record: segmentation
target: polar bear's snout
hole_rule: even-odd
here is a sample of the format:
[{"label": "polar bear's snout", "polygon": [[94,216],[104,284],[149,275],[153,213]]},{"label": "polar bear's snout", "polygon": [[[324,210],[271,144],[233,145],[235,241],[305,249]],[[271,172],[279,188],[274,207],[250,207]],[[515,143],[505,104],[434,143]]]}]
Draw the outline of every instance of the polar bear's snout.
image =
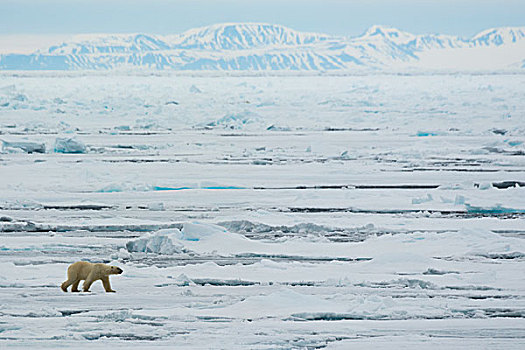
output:
[{"label": "polar bear's snout", "polygon": [[116,266],[111,266],[111,274],[122,274],[123,272],[124,271],[120,268]]}]

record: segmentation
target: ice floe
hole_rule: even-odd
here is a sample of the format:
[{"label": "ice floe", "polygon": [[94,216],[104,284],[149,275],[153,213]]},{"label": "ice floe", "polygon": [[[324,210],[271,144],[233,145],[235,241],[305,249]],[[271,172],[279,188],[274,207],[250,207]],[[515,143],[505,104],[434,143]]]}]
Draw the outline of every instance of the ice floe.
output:
[{"label": "ice floe", "polygon": [[31,154],[32,153],[45,153],[46,149],[45,143],[32,142],[26,141],[13,141],[11,142],[2,140],[2,152],[23,152]]},{"label": "ice floe", "polygon": [[79,140],[72,138],[57,138],[55,141],[54,150],[56,153],[75,154],[82,153],[86,153],[87,149],[85,144]]}]

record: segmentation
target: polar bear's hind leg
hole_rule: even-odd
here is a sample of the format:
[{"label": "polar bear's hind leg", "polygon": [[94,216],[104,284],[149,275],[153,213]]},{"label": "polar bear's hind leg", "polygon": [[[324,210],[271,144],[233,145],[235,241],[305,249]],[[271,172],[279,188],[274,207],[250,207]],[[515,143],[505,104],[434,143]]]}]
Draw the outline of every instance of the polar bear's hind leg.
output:
[{"label": "polar bear's hind leg", "polygon": [[69,268],[68,270],[68,279],[64,282],[61,285],[61,289],[65,292],[67,292],[67,289],[70,285],[74,284],[73,285],[72,291],[75,291],[76,287],[78,287],[78,283],[77,274],[72,271],[71,272]]},{"label": "polar bear's hind leg", "polygon": [[72,286],[71,292],[79,292],[78,288],[80,281],[81,280],[78,280],[74,282]]},{"label": "polar bear's hind leg", "polygon": [[67,288],[74,282],[72,280],[71,282],[68,278],[68,280],[62,283],[61,285],[61,289],[65,292],[67,292]]}]

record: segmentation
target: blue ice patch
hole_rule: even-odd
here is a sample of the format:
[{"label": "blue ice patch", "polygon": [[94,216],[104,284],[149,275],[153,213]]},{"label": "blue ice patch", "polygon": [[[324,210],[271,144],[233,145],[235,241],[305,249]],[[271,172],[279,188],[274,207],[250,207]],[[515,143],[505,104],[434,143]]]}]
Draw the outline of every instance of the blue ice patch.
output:
[{"label": "blue ice patch", "polygon": [[438,136],[438,134],[434,132],[430,132],[418,131],[416,135],[416,136],[420,137],[437,136]]}]

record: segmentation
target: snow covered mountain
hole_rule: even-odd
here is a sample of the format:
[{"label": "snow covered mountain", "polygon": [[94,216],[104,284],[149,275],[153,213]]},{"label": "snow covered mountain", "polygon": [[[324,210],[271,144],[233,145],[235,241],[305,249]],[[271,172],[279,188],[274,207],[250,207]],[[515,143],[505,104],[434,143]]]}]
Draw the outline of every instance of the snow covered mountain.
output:
[{"label": "snow covered mountain", "polygon": [[476,45],[489,46],[493,45],[498,46],[519,43],[525,41],[525,27],[508,27],[504,28],[489,29],[484,31],[478,34],[472,38],[472,42]]},{"label": "snow covered mountain", "polygon": [[218,24],[206,27],[198,28],[187,31],[179,35],[168,37],[174,49],[220,50],[243,50],[259,48],[284,47],[292,47],[313,44],[317,44],[330,39],[328,35],[313,33],[303,33],[278,25],[250,23],[240,24]]},{"label": "snow covered mountain", "polygon": [[141,34],[114,34],[110,35],[98,34],[92,35],[78,35],[74,37],[72,41],[63,43],[57,46],[53,46],[41,54],[54,55],[74,55],[97,54],[125,54],[151,51],[168,50],[172,48],[159,37]]},{"label": "snow covered mountain", "polygon": [[385,71],[398,70],[494,70],[523,69],[525,57],[525,27],[511,27],[490,29],[482,32],[469,39],[454,36],[433,34],[416,35],[393,28],[375,25],[360,36],[353,38],[314,33],[299,32],[280,25],[256,23],[228,23],[193,29],[177,35],[112,34],[78,35],[68,41],[31,54],[10,54],[0,55],[0,70],[153,69],[188,70],[253,70],[258,71],[281,70],[344,70],[348,71],[363,70]]}]

